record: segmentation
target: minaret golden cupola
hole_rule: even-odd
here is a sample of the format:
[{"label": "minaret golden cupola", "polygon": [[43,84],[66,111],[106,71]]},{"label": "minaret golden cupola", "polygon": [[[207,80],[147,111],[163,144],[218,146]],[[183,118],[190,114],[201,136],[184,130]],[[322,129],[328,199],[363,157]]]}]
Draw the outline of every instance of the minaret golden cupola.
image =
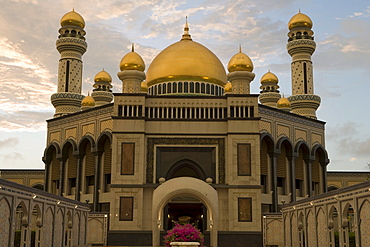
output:
[{"label": "minaret golden cupola", "polygon": [[84,97],[81,93],[82,81],[82,70],[83,66],[82,59],[82,55],[86,52],[87,44],[84,37],[86,33],[84,29],[85,23],[81,15],[73,10],[63,16],[60,21],[61,27],[59,30],[59,34],[60,34],[56,43],[56,48],[60,54],[60,58],[58,68],[58,85],[57,92],[51,96],[51,101],[55,109],[54,117],[59,117],[68,114],[80,111],[81,101]]},{"label": "minaret golden cupola", "polygon": [[95,107],[96,103],[93,97],[88,94],[88,96],[84,97],[84,98],[81,102],[81,110],[85,110],[90,109]]},{"label": "minaret golden cupola", "polygon": [[142,58],[139,54],[134,51],[134,46],[132,43],[132,48],[131,52],[127,53],[121,60],[119,66],[121,71],[117,74],[119,78],[122,82],[122,93],[140,93],[143,91],[141,86],[146,77],[144,72],[145,68],[145,64]]},{"label": "minaret golden cupola", "polygon": [[277,102],[277,108],[281,110],[283,110],[289,112],[291,111],[291,105],[289,100],[283,96],[283,97],[280,98]]},{"label": "minaret golden cupola", "polygon": [[[227,67],[229,72],[227,76],[229,81],[231,84],[231,94],[250,94],[250,84],[253,80],[256,74],[252,73],[254,67],[252,62],[250,58],[246,54],[242,52],[241,45],[239,46],[239,52],[234,55],[230,60]],[[225,90],[226,93],[226,87]]]},{"label": "minaret golden cupola", "polygon": [[259,99],[261,103],[261,104],[276,108],[277,107],[277,103],[281,96],[279,92],[279,87],[278,83],[279,81],[277,76],[273,73],[269,71],[263,75],[260,80],[261,84],[260,89],[261,89]]},{"label": "minaret golden cupola", "polygon": [[292,59],[291,67],[292,89],[292,95],[288,98],[291,104],[292,112],[301,115],[311,118],[316,119],[316,111],[320,104],[321,100],[319,96],[314,94],[313,67],[311,57],[317,47],[313,36],[314,32],[312,31],[313,23],[311,19],[306,15],[299,12],[291,18],[288,24],[288,29],[289,27],[287,50]]},{"label": "minaret golden cupola", "polygon": [[99,106],[103,105],[108,104],[113,100],[113,96],[111,88],[113,87],[111,83],[112,83],[112,79],[109,73],[107,73],[104,69],[100,72],[95,75],[94,79],[94,83],[95,82],[93,86],[94,87],[93,91],[91,95],[94,99],[96,103],[95,106]]}]

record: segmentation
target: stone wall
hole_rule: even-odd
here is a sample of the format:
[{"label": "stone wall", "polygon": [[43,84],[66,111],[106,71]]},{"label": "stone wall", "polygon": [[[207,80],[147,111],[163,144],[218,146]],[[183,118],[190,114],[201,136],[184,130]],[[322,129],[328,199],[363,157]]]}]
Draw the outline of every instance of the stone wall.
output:
[{"label": "stone wall", "polygon": [[69,247],[86,244],[85,231],[86,233],[86,223],[89,209],[86,204],[71,200],[42,191],[2,179],[0,179],[0,233],[0,246],[11,246],[18,245],[26,247],[33,246],[67,246]]},{"label": "stone wall", "polygon": [[370,229],[370,217],[369,213],[370,207],[370,181],[343,188],[288,204],[283,206],[282,210],[285,235],[284,241],[286,246],[327,246],[331,247],[338,246],[348,247],[357,246],[370,246],[370,235],[368,234]]}]

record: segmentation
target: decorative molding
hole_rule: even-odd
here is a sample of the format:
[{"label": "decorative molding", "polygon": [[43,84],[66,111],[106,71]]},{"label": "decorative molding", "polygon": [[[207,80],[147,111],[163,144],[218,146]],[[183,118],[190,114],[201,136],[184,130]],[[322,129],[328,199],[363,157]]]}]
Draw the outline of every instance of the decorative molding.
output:
[{"label": "decorative molding", "polygon": [[293,47],[291,46],[304,45],[309,45],[315,47],[316,47],[316,45],[315,41],[306,39],[298,39],[300,40],[295,40],[288,42],[287,47],[288,48]]},{"label": "decorative molding", "polygon": [[259,114],[265,114],[269,116],[283,119],[287,121],[293,122],[297,123],[302,124],[320,129],[324,129],[325,123],[320,123],[316,121],[318,120],[308,119],[310,118],[300,116],[293,113],[281,112],[277,112],[280,110],[272,110],[262,107],[259,106],[258,111],[259,109]]},{"label": "decorative molding", "polygon": [[94,109],[76,113],[74,115],[70,115],[64,116],[60,119],[59,118],[55,118],[48,121],[48,127],[53,127],[58,126],[62,124],[69,124],[73,122],[76,122],[80,120],[86,120],[86,118],[93,117],[101,116],[101,115],[109,113],[113,114],[113,106],[108,106],[110,107],[103,107],[100,109]]}]

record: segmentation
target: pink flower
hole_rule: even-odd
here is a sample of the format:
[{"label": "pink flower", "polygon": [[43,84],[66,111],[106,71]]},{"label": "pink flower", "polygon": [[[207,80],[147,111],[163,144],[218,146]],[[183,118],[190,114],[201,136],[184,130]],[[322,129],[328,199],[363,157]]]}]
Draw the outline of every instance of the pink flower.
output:
[{"label": "pink flower", "polygon": [[166,247],[170,247],[170,243],[173,242],[199,242],[201,247],[205,246],[204,245],[204,238],[201,232],[192,225],[190,224],[181,225],[177,223],[176,223],[174,228],[170,230],[167,231],[167,235],[164,238],[164,240]]}]

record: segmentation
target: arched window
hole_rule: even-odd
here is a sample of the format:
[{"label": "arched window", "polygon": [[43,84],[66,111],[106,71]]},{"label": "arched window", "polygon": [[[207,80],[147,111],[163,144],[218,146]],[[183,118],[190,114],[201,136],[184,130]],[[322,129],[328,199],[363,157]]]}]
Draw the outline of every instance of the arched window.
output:
[{"label": "arched window", "polygon": [[195,93],[200,93],[200,86],[198,82],[196,82],[195,87]]},{"label": "arched window", "polygon": [[194,82],[190,82],[190,93],[194,93]]},{"label": "arched window", "polygon": [[203,82],[201,85],[201,93],[204,94],[205,92],[205,85]]},{"label": "arched window", "polygon": [[188,82],[184,82],[184,93],[188,93]]}]

